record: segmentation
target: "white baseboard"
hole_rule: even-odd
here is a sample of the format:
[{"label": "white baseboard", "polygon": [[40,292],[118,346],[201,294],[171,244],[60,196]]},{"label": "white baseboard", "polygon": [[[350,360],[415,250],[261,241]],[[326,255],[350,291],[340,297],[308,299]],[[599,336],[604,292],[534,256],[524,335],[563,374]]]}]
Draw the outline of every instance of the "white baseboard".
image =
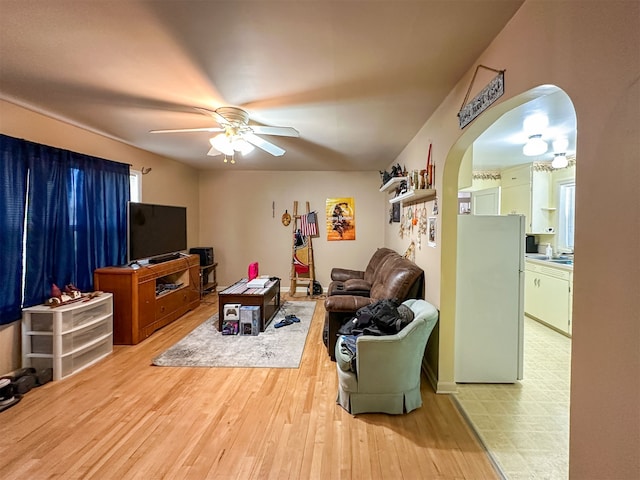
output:
[{"label": "white baseboard", "polygon": [[422,369],[426,376],[431,386],[437,394],[453,394],[457,393],[457,384],[454,382],[442,382],[438,381],[437,376],[430,365],[423,359],[422,365]]},{"label": "white baseboard", "polygon": [[436,389],[436,393],[441,394],[453,394],[457,393],[457,384],[454,382],[442,382],[438,381]]}]

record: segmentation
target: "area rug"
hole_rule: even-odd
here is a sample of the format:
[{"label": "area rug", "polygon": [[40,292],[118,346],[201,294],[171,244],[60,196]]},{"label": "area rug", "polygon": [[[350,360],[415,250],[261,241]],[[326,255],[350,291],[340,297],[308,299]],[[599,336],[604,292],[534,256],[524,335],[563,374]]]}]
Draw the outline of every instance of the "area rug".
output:
[{"label": "area rug", "polygon": [[[252,367],[275,368],[299,368],[316,302],[286,301],[267,328],[257,336],[223,335],[218,332],[218,314],[210,317],[177,343],[152,361],[153,365],[175,367]],[[294,314],[300,319],[300,323],[294,323],[278,328],[273,327],[288,314]]]}]

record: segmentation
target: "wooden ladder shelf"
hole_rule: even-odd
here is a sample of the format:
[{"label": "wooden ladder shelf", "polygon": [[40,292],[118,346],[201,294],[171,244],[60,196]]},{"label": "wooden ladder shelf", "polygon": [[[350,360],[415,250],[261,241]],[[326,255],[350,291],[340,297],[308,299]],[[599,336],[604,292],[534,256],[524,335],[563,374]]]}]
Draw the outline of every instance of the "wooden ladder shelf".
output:
[{"label": "wooden ladder shelf", "polygon": [[315,274],[313,256],[312,240],[311,236],[299,233],[301,217],[310,213],[310,208],[308,200],[306,203],[306,213],[298,214],[298,202],[294,201],[292,220],[292,229],[293,233],[292,246],[292,254],[290,280],[291,281],[289,295],[295,295],[298,284],[307,285],[309,293],[313,291],[313,283],[315,279]]}]

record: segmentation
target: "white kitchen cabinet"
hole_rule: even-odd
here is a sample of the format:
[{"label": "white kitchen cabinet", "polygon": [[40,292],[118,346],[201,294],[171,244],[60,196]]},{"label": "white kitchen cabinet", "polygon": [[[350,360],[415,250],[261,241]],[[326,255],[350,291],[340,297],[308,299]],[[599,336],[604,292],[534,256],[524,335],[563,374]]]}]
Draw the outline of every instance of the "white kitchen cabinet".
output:
[{"label": "white kitchen cabinet", "polygon": [[489,188],[471,192],[472,206],[472,214],[477,215],[498,215],[500,208],[500,187]]},{"label": "white kitchen cabinet", "polygon": [[571,294],[570,289],[571,271],[528,261],[525,268],[525,313],[566,334],[571,335]]},{"label": "white kitchen cabinet", "polygon": [[501,206],[500,213],[504,215],[509,214],[521,214],[526,216],[526,232],[534,234],[548,234],[553,227],[553,215],[554,209],[551,203],[552,198],[550,190],[550,172],[535,170],[531,163],[506,169],[501,172]]}]

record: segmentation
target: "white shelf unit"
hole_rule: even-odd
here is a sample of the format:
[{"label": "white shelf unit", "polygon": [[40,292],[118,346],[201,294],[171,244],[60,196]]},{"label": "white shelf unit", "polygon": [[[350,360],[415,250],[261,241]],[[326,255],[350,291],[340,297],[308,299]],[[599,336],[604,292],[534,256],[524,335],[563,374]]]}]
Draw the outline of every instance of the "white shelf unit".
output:
[{"label": "white shelf unit", "polygon": [[[436,189],[409,189],[408,191],[389,200],[390,204],[401,202],[406,205],[410,205],[428,201],[434,199],[436,196]],[[394,187],[403,181],[409,182],[409,177],[402,176],[400,177],[393,177],[380,188],[381,193],[387,191]]]},{"label": "white shelf unit", "polygon": [[94,364],[112,352],[113,340],[113,297],[111,293],[104,293],[88,301],[80,301],[52,308],[45,305],[36,306],[23,309],[22,328],[22,367],[53,368],[53,380],[60,380]]}]

